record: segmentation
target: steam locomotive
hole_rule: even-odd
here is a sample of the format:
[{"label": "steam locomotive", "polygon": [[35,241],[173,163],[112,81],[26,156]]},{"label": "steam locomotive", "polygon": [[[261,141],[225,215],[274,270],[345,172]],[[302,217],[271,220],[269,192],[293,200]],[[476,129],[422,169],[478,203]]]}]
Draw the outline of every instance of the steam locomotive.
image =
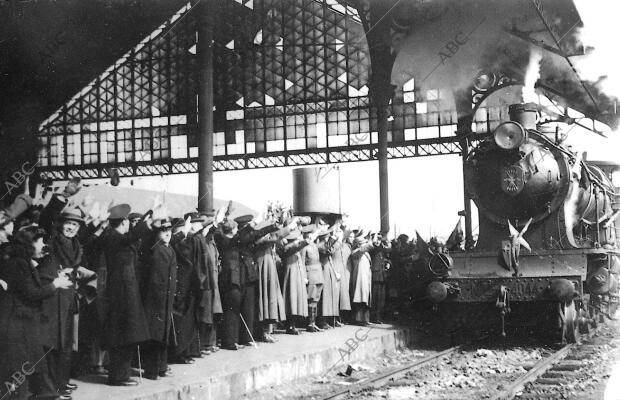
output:
[{"label": "steam locomotive", "polygon": [[[583,333],[614,313],[619,300],[620,244],[615,234],[620,202],[610,178],[611,171],[619,169],[620,165],[598,165],[583,160],[561,144],[561,138],[557,131],[549,132],[537,123],[538,111],[535,104],[514,104],[509,107],[510,120],[501,124],[469,153],[464,162],[464,176],[467,195],[475,202],[479,212],[479,236],[474,248],[461,252],[435,253],[426,258],[424,272],[419,276],[425,292],[415,294],[418,299],[431,302],[437,312],[455,320],[461,317],[480,324],[491,320],[505,337],[505,325],[532,326],[564,342],[576,342]],[[468,312],[475,309],[479,315],[473,316]]]}]

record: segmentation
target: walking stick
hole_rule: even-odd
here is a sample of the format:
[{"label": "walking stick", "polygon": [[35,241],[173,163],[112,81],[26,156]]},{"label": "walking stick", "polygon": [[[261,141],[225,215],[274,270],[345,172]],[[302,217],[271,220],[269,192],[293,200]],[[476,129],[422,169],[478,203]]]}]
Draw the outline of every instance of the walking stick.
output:
[{"label": "walking stick", "polygon": [[254,339],[252,334],[249,329],[248,326],[245,321],[241,313],[239,315],[249,335],[252,340],[252,345],[256,348],[258,347]]},{"label": "walking stick", "polygon": [[141,358],[140,351],[140,347],[139,345],[137,346],[138,356],[139,374],[140,381],[142,384],[142,369]]}]

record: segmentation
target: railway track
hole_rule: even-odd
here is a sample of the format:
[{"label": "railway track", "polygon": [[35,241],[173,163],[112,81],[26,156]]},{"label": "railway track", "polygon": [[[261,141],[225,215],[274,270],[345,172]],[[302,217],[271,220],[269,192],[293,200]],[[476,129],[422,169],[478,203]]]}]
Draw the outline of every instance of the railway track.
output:
[{"label": "railway track", "polygon": [[380,387],[392,381],[396,380],[414,370],[422,367],[445,356],[448,356],[461,350],[463,346],[455,346],[415,361],[407,365],[385,373],[380,374],[366,381],[357,384],[351,387],[336,391],[322,397],[319,397],[320,400],[333,400],[346,398],[348,396],[358,392],[374,388]]},{"label": "railway track", "polygon": [[[550,398],[560,398],[541,394],[550,386],[564,384],[572,378],[583,363],[579,361],[587,357],[589,352],[586,345],[574,344],[565,345],[557,350],[552,352],[527,368],[526,372],[513,377],[511,381],[503,385],[499,392],[494,388],[487,391],[495,394],[483,397],[495,400],[508,400],[512,399],[527,400]],[[468,353],[466,349],[472,344],[455,346],[420,359],[393,370],[382,373],[348,387],[343,388],[315,398],[325,400],[356,398],[356,394],[363,392],[370,392],[391,386],[399,386],[399,380],[408,374],[414,372],[447,356],[467,357],[476,353]],[[595,331],[582,339],[587,341],[597,333]],[[524,389],[529,383],[528,390],[524,394]]]},{"label": "railway track", "polygon": [[[566,345],[548,357],[542,359],[537,363],[526,373],[517,379],[502,392],[493,398],[493,400],[510,400],[516,398],[520,400],[531,400],[563,398],[560,393],[554,393],[553,389],[569,382],[577,377],[579,371],[584,365],[584,360],[595,353],[590,346],[578,343]],[[599,331],[598,329],[584,337],[584,341],[592,339]],[[532,383],[527,388],[527,393],[522,392],[528,383]]]}]

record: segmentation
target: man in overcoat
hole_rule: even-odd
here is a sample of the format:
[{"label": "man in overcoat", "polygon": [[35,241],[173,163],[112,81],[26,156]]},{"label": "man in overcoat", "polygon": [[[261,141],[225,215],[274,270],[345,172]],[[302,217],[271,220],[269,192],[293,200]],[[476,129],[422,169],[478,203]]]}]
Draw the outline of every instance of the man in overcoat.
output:
[{"label": "man in overcoat", "polygon": [[383,312],[386,302],[386,285],[388,278],[388,270],[390,266],[389,261],[389,255],[391,248],[388,242],[384,239],[382,234],[380,233],[374,236],[373,247],[370,253],[372,258],[371,270],[372,272],[372,293],[371,322],[382,324]]},{"label": "man in overcoat", "polygon": [[249,344],[252,340],[251,332],[254,325],[256,289],[258,278],[258,268],[253,256],[253,245],[257,239],[277,229],[276,225],[271,225],[259,230],[254,230],[250,223],[254,217],[250,215],[245,215],[237,218],[233,221],[227,220],[221,225],[220,230],[216,232],[215,239],[222,258],[222,273],[220,278],[223,292],[224,318],[224,336],[222,340],[223,347],[230,350],[236,350]]},{"label": "man in overcoat", "polygon": [[154,221],[156,236],[155,243],[149,251],[145,258],[149,266],[145,271],[145,281],[144,290],[142,294],[145,314],[149,329],[150,341],[144,345],[144,370],[146,379],[155,379],[172,375],[168,372],[167,355],[167,348],[171,334],[174,296],[176,292],[177,269],[176,254],[170,245],[172,225],[168,218],[160,221]]},{"label": "man in overcoat", "polygon": [[110,208],[109,213],[109,228],[99,237],[99,245],[104,251],[108,275],[105,296],[108,304],[108,308],[103,327],[103,346],[109,350],[110,361],[109,365],[108,384],[120,386],[131,386],[139,384],[130,378],[132,356],[138,351],[137,345],[149,339],[150,334],[139,290],[139,284],[136,274],[136,265],[138,257],[138,247],[141,240],[151,232],[144,221],[139,223],[135,228],[129,231],[129,224],[128,215],[131,207],[125,203]]}]

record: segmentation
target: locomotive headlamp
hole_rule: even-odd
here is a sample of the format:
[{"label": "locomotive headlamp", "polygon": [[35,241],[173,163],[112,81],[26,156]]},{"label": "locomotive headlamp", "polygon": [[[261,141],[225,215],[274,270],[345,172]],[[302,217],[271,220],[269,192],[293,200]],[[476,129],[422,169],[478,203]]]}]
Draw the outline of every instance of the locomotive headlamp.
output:
[{"label": "locomotive headlamp", "polygon": [[517,148],[525,142],[527,138],[527,132],[520,123],[509,121],[501,124],[494,130],[494,139],[496,144],[501,148],[507,150],[511,150]]}]

